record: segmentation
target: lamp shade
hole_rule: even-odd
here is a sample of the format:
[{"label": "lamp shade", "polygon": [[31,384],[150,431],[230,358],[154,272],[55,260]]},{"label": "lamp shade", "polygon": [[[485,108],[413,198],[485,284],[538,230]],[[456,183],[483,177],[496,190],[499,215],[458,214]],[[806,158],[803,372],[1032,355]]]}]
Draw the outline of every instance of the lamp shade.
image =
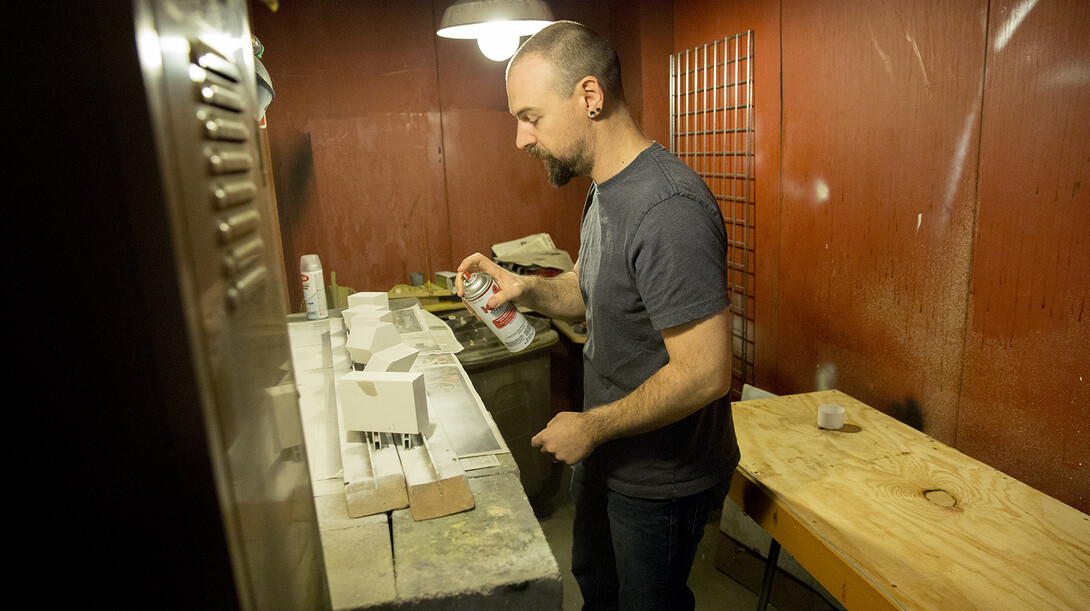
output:
[{"label": "lamp shade", "polygon": [[533,34],[551,23],[553,19],[552,12],[543,0],[459,0],[445,10],[437,34],[442,37],[464,39],[479,39],[483,36],[495,35],[497,28],[502,27],[505,34],[519,37]]}]

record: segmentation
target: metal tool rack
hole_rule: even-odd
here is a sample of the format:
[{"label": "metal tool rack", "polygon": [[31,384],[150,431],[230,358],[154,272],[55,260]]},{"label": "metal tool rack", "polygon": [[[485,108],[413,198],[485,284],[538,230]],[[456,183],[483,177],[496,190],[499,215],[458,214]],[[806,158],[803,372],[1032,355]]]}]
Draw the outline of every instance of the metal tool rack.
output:
[{"label": "metal tool rack", "polygon": [[754,215],[755,209],[753,65],[753,31],[743,33],[672,55],[670,59],[670,150],[703,177],[712,191],[724,216],[728,243],[728,277],[733,313],[733,343],[732,390],[733,398],[740,398],[743,384],[752,383],[754,343]]}]

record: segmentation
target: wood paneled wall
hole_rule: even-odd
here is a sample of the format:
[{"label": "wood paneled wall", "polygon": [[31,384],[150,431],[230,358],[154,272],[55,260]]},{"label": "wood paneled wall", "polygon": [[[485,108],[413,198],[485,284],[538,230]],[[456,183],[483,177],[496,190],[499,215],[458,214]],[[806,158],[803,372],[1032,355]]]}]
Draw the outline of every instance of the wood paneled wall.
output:
[{"label": "wood paneled wall", "polygon": [[[282,2],[274,13],[262,3],[251,3],[252,29],[265,48],[262,60],[271,76],[276,95],[266,114],[291,303],[301,303],[301,288],[295,276],[301,254],[319,253],[327,277],[335,270],[338,284],[360,290],[383,290],[408,281],[410,273],[453,270],[461,259],[475,251],[487,252],[491,244],[547,231],[559,247],[577,256],[579,218],[588,182],[577,180],[564,189],[549,188],[540,162],[514,148],[515,120],[508,112],[504,80],[505,63],[487,60],[472,41],[440,39],[434,32],[448,3],[443,0],[333,0],[314,3]],[[577,10],[580,19],[608,28],[608,9]]]},{"label": "wood paneled wall", "polygon": [[1090,327],[1084,307],[1090,288],[1090,195],[1085,187],[1090,168],[1090,14],[1078,0],[927,2],[815,2],[675,0],[675,52],[749,29],[755,30],[757,142],[756,384],[782,394],[836,387],[1081,510],[1090,512]]},{"label": "wood paneled wall", "polygon": [[[837,387],[1087,513],[1090,508],[1090,330],[1084,305],[1090,288],[1090,196],[1086,187],[1090,170],[1090,14],[1077,0],[910,1],[646,0],[597,3],[551,0],[555,17],[583,22],[611,37],[620,52],[629,104],[651,138],[667,143],[668,55],[750,29],[755,31],[756,170],[755,383],[779,394]],[[408,280],[409,273],[452,269],[463,256],[493,243],[543,231],[575,257],[585,179],[558,190],[547,186],[541,164],[513,147],[515,124],[506,107],[503,65],[483,58],[472,42],[439,39],[433,34],[446,0],[334,0],[318,3],[282,3],[275,14],[254,2],[253,20],[277,94],[268,112],[271,155],[292,300],[302,300],[294,275],[300,255],[316,251],[343,286],[376,291]]]},{"label": "wood paneled wall", "polygon": [[976,219],[965,337],[963,382],[957,424],[958,448],[1090,514],[1090,310],[1085,309],[1090,295],[1090,7],[1078,0],[992,1],[989,18],[986,78],[983,96]]}]

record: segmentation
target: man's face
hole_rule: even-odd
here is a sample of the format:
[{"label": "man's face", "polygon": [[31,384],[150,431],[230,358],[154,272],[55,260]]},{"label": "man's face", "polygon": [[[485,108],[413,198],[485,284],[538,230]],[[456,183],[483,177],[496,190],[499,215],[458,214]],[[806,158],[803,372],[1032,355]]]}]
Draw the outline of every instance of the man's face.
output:
[{"label": "man's face", "polygon": [[521,149],[527,149],[531,156],[543,160],[550,184],[555,187],[564,186],[575,176],[589,176],[593,166],[584,136],[578,133],[579,119],[578,98],[573,90],[571,97],[566,98],[559,94],[553,85],[553,68],[539,56],[533,55],[519,59],[508,73],[507,86],[510,112],[518,119],[516,144]]}]

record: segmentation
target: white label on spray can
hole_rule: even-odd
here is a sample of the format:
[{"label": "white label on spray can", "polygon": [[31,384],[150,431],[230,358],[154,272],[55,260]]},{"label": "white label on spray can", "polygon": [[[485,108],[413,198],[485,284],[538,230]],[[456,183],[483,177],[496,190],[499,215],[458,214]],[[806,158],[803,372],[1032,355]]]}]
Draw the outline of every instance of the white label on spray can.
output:
[{"label": "white label on spray can", "polygon": [[328,313],[324,288],[324,278],[322,269],[317,255],[304,255],[301,259],[300,270],[307,315],[307,319],[320,319],[328,317]]},{"label": "white label on spray can", "polygon": [[503,343],[508,350],[513,353],[525,349],[534,339],[536,332],[529,320],[521,313],[513,303],[507,302],[495,308],[488,308],[487,303],[492,294],[499,292],[499,287],[489,275],[482,274],[488,287],[473,294],[465,293],[465,301],[484,323]]}]

